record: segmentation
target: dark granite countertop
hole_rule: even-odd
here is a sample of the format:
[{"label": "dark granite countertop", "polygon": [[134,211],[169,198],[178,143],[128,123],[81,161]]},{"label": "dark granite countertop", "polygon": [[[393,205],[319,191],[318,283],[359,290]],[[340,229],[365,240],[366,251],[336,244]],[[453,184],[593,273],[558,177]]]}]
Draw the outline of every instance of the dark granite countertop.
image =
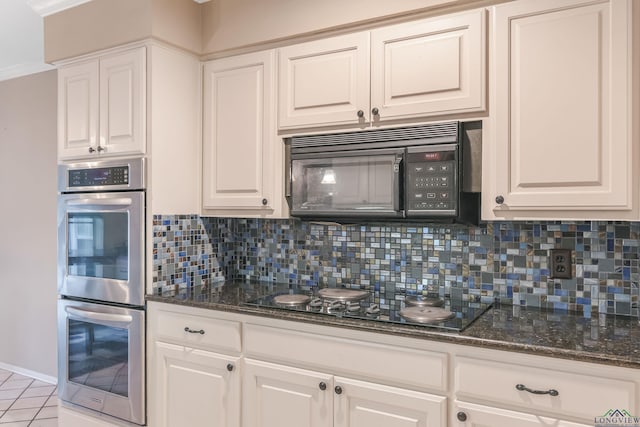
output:
[{"label": "dark granite countertop", "polygon": [[389,323],[372,320],[356,319],[319,314],[243,305],[247,301],[272,292],[277,285],[261,283],[229,282],[223,284],[164,292],[160,295],[148,295],[146,300],[253,315],[380,333],[509,351],[634,368],[640,368],[640,325],[638,319],[603,315],[589,319],[567,312],[553,312],[508,305],[495,305],[464,331],[458,332],[416,325]]}]

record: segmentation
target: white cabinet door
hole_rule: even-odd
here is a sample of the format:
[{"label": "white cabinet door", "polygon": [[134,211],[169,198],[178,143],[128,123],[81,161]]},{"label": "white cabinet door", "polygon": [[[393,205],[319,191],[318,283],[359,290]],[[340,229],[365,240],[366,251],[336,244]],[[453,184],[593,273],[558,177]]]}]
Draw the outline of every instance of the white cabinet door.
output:
[{"label": "white cabinet door", "polygon": [[58,155],[61,160],[88,158],[100,156],[131,154],[144,154],[146,147],[146,51],[144,47],[109,55],[84,62],[62,66],[58,72]]},{"label": "white cabinet door", "polygon": [[99,88],[98,78],[99,74],[97,61],[90,61],[62,67],[58,71],[58,155],[60,159],[88,157],[96,153],[98,128]]},{"label": "white cabinet door", "polygon": [[100,59],[100,142],[98,150],[106,154],[141,154],[145,152],[146,119],[145,109],[146,103],[145,95],[146,91],[146,74],[145,51],[143,47],[126,52],[110,55]]},{"label": "white cabinet door", "polygon": [[154,389],[152,395],[156,397],[152,406],[155,410],[154,423],[159,427],[187,426],[192,427],[204,426],[211,427],[240,427],[240,372],[237,365],[238,359],[206,351],[156,341],[154,347],[154,360],[152,385]]},{"label": "white cabinet door", "polygon": [[457,402],[452,413],[450,427],[457,427],[547,427],[551,426],[556,427],[588,427],[588,425],[570,422],[536,415],[528,414],[490,407],[461,402]]},{"label": "white cabinet door", "polygon": [[484,9],[466,13],[413,22],[375,30],[371,34],[371,107],[379,112],[372,118],[381,121],[412,117],[465,113],[485,110],[486,16]]},{"label": "white cabinet door", "polygon": [[446,411],[447,403],[446,397],[439,396],[403,389],[365,382],[339,377],[335,377],[334,403],[335,421],[333,427],[447,427]]},{"label": "white cabinet door", "polygon": [[278,50],[279,70],[279,129],[286,129],[313,126],[322,126],[352,124],[363,124],[369,120],[369,32],[351,34],[283,47]]},{"label": "white cabinet door", "polygon": [[203,200],[203,209],[242,209],[272,212],[278,201],[274,199],[274,186],[283,172],[283,168],[276,169],[275,165],[277,145],[275,138],[274,95],[275,82],[274,65],[275,52],[271,50],[206,62],[204,69]]},{"label": "white cabinet door", "polygon": [[620,219],[629,218],[633,207],[633,182],[632,167],[637,156],[632,145],[631,36],[631,0],[616,0],[597,2],[577,0],[520,0],[493,7],[494,27],[492,45],[494,72],[491,85],[494,89],[490,143],[486,144],[489,155],[483,169],[483,219],[524,219],[529,218]]},{"label": "white cabinet door", "polygon": [[331,375],[253,360],[245,359],[243,376],[243,427],[333,427],[333,384]]}]

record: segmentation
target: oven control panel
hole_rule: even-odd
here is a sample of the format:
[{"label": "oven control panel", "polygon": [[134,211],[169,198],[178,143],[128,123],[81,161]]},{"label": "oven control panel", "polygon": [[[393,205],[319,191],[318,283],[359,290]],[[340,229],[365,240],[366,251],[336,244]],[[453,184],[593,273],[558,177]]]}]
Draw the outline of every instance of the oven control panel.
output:
[{"label": "oven control panel", "polygon": [[408,216],[414,216],[439,214],[443,216],[455,215],[457,207],[458,175],[458,167],[457,144],[444,146],[422,147],[417,151],[408,150],[405,167],[406,174],[405,187],[406,191],[405,204]]},{"label": "oven control panel", "polygon": [[129,184],[129,166],[118,166],[116,167],[111,167],[84,169],[74,169],[69,171],[68,183],[69,187],[83,187],[125,185]]},{"label": "oven control panel", "polygon": [[104,191],[131,191],[144,190],[146,186],[145,176],[146,172],[145,162],[144,158],[133,158],[131,159],[122,159],[102,160],[91,162],[81,162],[69,164],[59,164],[58,169],[58,192],[63,193],[70,193]]}]

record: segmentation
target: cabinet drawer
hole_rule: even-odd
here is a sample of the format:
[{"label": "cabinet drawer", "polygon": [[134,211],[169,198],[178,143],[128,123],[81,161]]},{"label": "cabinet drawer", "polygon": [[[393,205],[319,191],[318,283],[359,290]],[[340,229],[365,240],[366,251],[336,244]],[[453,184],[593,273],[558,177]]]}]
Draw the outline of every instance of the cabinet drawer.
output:
[{"label": "cabinet drawer", "polygon": [[385,345],[362,341],[263,326],[254,324],[244,324],[244,350],[245,356],[319,370],[326,370],[336,374],[345,375],[382,382],[392,385],[411,386],[415,388],[443,391],[447,389],[448,380],[447,371],[447,354],[410,348]]},{"label": "cabinet drawer", "polygon": [[240,322],[212,318],[169,311],[158,310],[154,327],[156,334],[155,339],[167,340],[187,346],[210,349],[226,353],[241,353],[241,327]]},{"label": "cabinet drawer", "polygon": [[[602,369],[594,365],[593,373],[572,372],[559,365],[541,368],[460,357],[455,360],[454,376],[456,398],[460,400],[490,402],[497,404],[496,406],[513,406],[525,408],[527,412],[542,411],[567,418],[572,417],[593,420],[593,417],[602,415],[612,408],[623,408],[633,414],[639,410],[636,388],[637,384],[631,379],[627,380],[614,378],[616,368]],[[517,390],[519,384],[531,390],[540,391],[556,390],[558,395],[544,394],[535,394],[526,390]]]}]

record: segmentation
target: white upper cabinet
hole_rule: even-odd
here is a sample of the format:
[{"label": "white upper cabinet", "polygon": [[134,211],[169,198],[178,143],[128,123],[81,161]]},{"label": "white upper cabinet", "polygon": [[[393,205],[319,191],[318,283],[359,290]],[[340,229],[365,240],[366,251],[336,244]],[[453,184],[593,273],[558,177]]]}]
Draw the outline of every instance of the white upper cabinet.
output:
[{"label": "white upper cabinet", "polygon": [[77,63],[73,63],[60,67],[58,74],[58,155],[60,160],[91,158],[99,156],[141,154],[145,153],[146,139],[146,52],[144,46],[119,53],[115,53]]},{"label": "white upper cabinet", "polygon": [[467,13],[387,27],[372,31],[371,36],[371,104],[373,121],[381,121],[417,117],[485,111],[486,47],[486,14],[484,10],[476,10]]},{"label": "white upper cabinet", "polygon": [[493,10],[492,64],[492,110],[483,166],[483,219],[637,219],[637,190],[632,171],[637,164],[638,150],[634,146],[632,125],[632,0],[614,0],[597,2],[577,0],[522,0],[495,6]]},{"label": "white upper cabinet", "polygon": [[369,99],[369,32],[361,32],[352,34],[298,44],[282,48],[278,50],[279,68],[279,127],[282,129],[304,127],[311,125],[327,125],[365,123],[365,111],[368,117]]},{"label": "white upper cabinet", "polygon": [[275,71],[275,52],[270,50],[205,62],[204,71],[203,169],[203,207],[205,214],[248,215],[266,216],[278,214],[283,202],[282,189],[278,195],[278,188],[284,187],[282,158],[284,150],[282,142],[276,140],[275,121]]},{"label": "white upper cabinet", "polygon": [[280,130],[325,126],[362,126],[385,121],[485,111],[486,13],[483,9],[469,12],[416,21],[382,28],[367,32],[361,32],[293,45],[279,49],[279,126]]}]

